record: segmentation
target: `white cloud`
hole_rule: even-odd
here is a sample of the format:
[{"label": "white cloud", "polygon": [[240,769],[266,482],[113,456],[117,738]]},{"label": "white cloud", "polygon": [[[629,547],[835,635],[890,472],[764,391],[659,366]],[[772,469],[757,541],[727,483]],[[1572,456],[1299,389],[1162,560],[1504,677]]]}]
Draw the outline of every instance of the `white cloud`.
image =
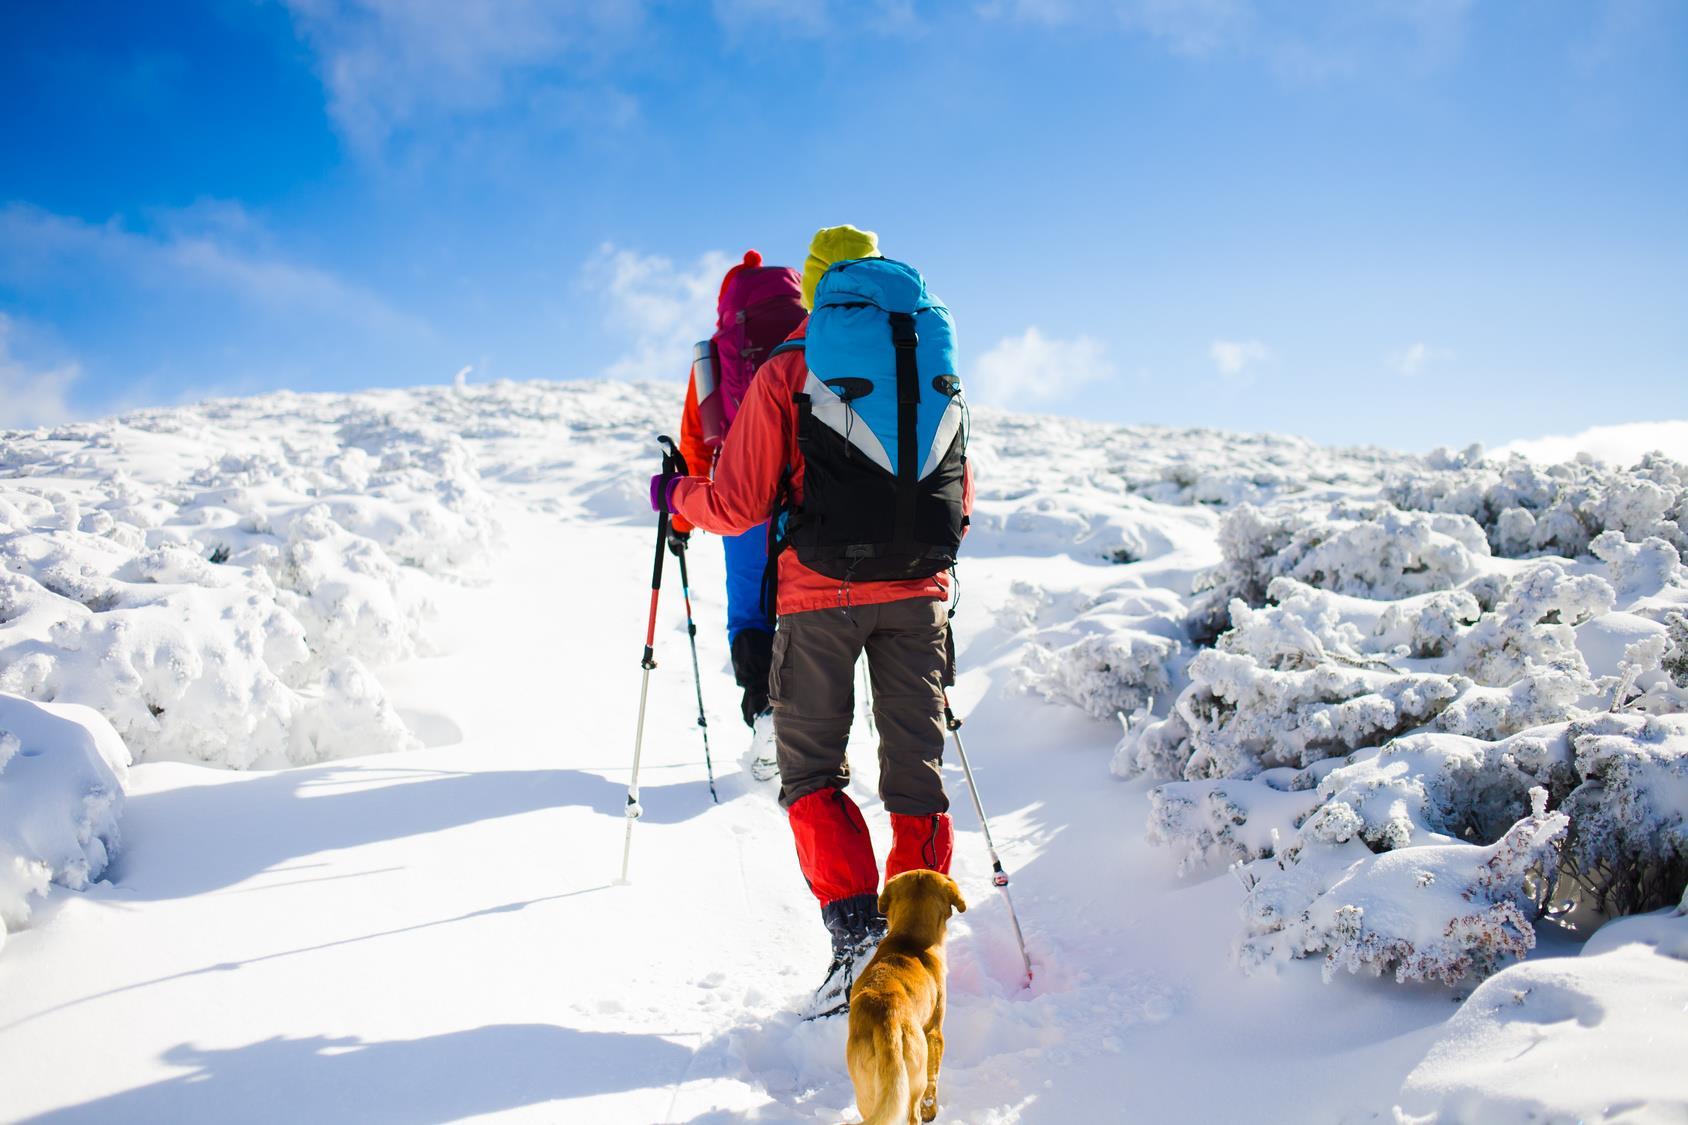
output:
[{"label": "white cloud", "polygon": [[1089,384],[1112,377],[1114,370],[1100,342],[1087,337],[1064,340],[1048,338],[1034,325],[1017,337],[1005,338],[974,361],[964,376],[970,402],[997,405],[1021,404],[1059,400]]},{"label": "white cloud", "polygon": [[1272,354],[1266,345],[1258,341],[1236,341],[1214,340],[1209,347],[1209,355],[1221,375],[1230,380],[1245,381],[1252,377],[1251,370],[1268,361]]},{"label": "white cloud", "polygon": [[1414,66],[1441,65],[1461,48],[1472,0],[1304,0],[1289,12],[1276,12],[1261,0],[984,0],[975,9],[980,16],[1046,26],[1076,25],[1101,30],[1112,26],[1160,43],[1173,54],[1200,59],[1226,55],[1258,59],[1281,79],[1302,84],[1353,76],[1383,60]]},{"label": "white cloud", "polygon": [[116,219],[98,225],[17,203],[0,208],[0,278],[31,287],[59,278],[78,285],[88,276],[121,276],[143,287],[164,289],[192,285],[237,298],[271,311],[298,310],[383,331],[413,333],[428,331],[425,324],[391,306],[379,296],[321,269],[284,260],[265,249],[261,225],[236,204],[205,204],[160,216],[161,233],[139,233]]},{"label": "white cloud", "polygon": [[1163,42],[1176,53],[1193,56],[1206,56],[1242,40],[1248,35],[1254,14],[1251,0],[1126,0],[1115,5],[1120,19],[1129,28],[1143,32]]},{"label": "white cloud", "polygon": [[610,322],[629,342],[629,350],[605,370],[607,377],[675,379],[687,369],[693,344],[713,332],[716,322],[716,307],[721,280],[733,260],[719,250],[705,253],[689,267],[680,267],[666,257],[642,254],[605,243],[584,270],[586,283],[600,292],[607,303]]},{"label": "white cloud", "polygon": [[[316,54],[331,116],[352,145],[366,152],[378,151],[393,133],[434,117],[486,112],[515,101],[516,90],[548,75],[555,84],[565,62],[577,65],[600,49],[633,41],[645,14],[642,0],[596,3],[584,0],[286,0],[298,32]],[[625,96],[609,91],[612,102]]]},{"label": "white cloud", "polygon": [[81,374],[79,367],[71,364],[44,370],[30,368],[11,354],[12,320],[0,312],[0,428],[22,428],[59,423],[73,418],[73,413],[66,400],[69,389]]},{"label": "white cloud", "polygon": [[1583,453],[1613,465],[1628,466],[1637,462],[1644,453],[1659,451],[1676,460],[1688,463],[1688,420],[1667,420],[1596,426],[1574,435],[1552,435],[1512,442],[1495,450],[1492,456],[1504,457],[1517,452],[1537,462],[1554,463],[1571,460]]},{"label": "white cloud", "polygon": [[1421,341],[1389,354],[1386,358],[1387,365],[1401,375],[1409,378],[1419,375],[1430,365],[1450,358],[1452,353],[1446,350],[1430,347]]}]

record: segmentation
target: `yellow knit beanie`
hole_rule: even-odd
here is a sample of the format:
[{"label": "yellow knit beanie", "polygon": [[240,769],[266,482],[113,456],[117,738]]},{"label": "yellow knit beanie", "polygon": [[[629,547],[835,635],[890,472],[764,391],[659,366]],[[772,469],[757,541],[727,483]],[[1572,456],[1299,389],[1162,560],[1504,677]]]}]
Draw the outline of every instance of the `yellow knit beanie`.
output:
[{"label": "yellow knit beanie", "polygon": [[877,236],[874,232],[861,230],[849,224],[819,229],[813,238],[803,272],[802,287],[803,306],[812,310],[816,287],[822,276],[831,265],[839,261],[879,256]]}]

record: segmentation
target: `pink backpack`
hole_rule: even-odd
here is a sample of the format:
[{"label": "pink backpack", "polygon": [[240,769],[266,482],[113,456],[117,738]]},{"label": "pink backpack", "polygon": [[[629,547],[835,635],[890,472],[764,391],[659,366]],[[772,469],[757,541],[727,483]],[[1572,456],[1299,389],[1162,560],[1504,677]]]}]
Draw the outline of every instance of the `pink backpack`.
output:
[{"label": "pink backpack", "polygon": [[721,395],[725,423],[730,426],[758,367],[797,327],[806,315],[801,302],[801,279],[796,271],[788,267],[760,266],[760,254],[746,254],[746,263],[732,271],[723,286],[718,300],[718,328],[711,339],[715,355],[715,371]]}]

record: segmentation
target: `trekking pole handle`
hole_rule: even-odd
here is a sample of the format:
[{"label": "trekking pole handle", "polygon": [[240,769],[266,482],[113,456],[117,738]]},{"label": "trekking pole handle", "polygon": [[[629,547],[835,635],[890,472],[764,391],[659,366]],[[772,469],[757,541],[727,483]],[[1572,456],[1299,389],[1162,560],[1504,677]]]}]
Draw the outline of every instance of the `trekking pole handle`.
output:
[{"label": "trekking pole handle", "polygon": [[[665,546],[670,532],[670,515],[665,508],[659,512],[656,542],[652,573],[650,608],[641,666],[648,672],[656,667],[654,656],[654,643]],[[657,442],[663,449],[663,473],[684,472],[684,461],[672,439],[666,435],[658,435]]]},{"label": "trekking pole handle", "polygon": [[664,448],[663,461],[663,472],[673,472],[682,475],[690,475],[686,460],[671,437],[667,435],[659,435],[657,439],[658,445]]}]

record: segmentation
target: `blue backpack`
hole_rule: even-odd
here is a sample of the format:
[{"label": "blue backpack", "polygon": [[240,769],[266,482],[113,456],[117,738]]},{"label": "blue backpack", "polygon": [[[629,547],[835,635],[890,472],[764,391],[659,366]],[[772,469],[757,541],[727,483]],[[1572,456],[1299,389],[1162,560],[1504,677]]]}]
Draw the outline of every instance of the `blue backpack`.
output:
[{"label": "blue backpack", "polygon": [[819,281],[805,339],[789,341],[773,352],[804,348],[809,379],[795,398],[798,409],[797,439],[805,467],[802,505],[783,507],[773,530],[776,551],[788,545],[803,563],[819,573],[846,581],[884,581],[927,577],[954,566],[966,521],[962,508],[968,417],[956,368],[955,330],[948,310],[930,295],[919,272],[904,263],[877,257],[836,262]]}]

